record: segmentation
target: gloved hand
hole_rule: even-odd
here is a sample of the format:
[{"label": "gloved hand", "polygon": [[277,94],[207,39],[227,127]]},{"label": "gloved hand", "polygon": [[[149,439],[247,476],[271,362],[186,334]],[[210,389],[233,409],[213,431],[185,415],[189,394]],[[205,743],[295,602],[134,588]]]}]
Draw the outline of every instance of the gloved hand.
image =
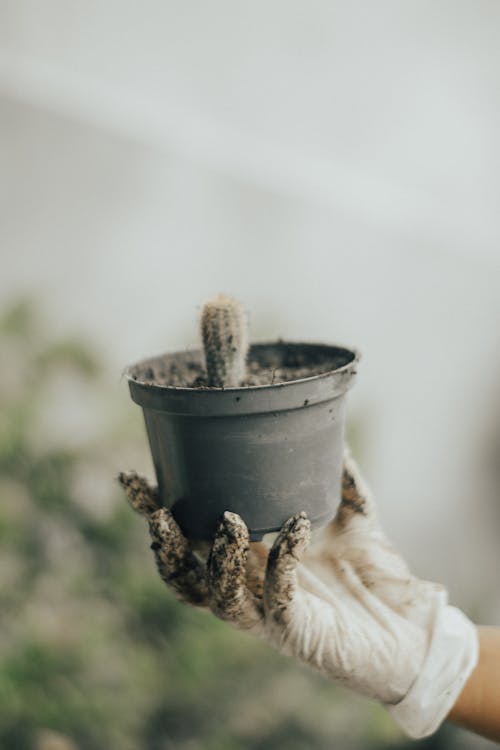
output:
[{"label": "gloved hand", "polygon": [[446,718],[478,660],[477,630],[461,611],[447,604],[447,593],[442,586],[417,579],[384,536],[379,524],[374,503],[350,455],[345,455],[341,503],[335,519],[324,529],[314,544],[310,544],[311,528],[305,513],[297,513],[285,523],[269,551],[263,543],[249,543],[247,527],[237,514],[225,512],[205,563],[186,540],[168,509],[158,507],[156,490],[135,474],[121,474],[119,479],[133,507],[148,519],[159,574],[183,601],[211,610],[216,616],[265,639],[275,648],[352,690],[383,702],[401,727],[410,737],[419,738],[433,733]]}]

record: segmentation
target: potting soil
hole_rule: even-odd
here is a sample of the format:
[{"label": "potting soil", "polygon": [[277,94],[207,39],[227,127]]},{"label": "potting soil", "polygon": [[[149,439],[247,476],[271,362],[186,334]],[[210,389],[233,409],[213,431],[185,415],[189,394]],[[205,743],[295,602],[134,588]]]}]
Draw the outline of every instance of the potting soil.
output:
[{"label": "potting soil", "polygon": [[[305,352],[292,345],[288,346],[283,341],[278,341],[276,350],[272,355],[268,352],[257,357],[250,352],[247,364],[247,374],[240,387],[271,385],[293,381],[326,373],[336,369],[346,364],[345,356],[322,352],[317,352],[313,362]],[[183,361],[173,359],[168,355],[154,359],[154,363],[141,363],[135,367],[131,377],[142,382],[163,386],[201,389],[208,388],[207,376],[203,365],[193,352],[193,359],[187,358]]]}]

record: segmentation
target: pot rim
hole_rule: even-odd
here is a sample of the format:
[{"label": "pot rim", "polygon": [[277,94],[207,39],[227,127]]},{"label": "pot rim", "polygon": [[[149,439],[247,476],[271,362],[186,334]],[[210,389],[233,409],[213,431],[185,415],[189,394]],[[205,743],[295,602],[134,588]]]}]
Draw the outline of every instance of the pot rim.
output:
[{"label": "pot rim", "polygon": [[171,356],[178,354],[187,354],[201,351],[198,349],[189,349],[162,353],[144,358],[126,367],[123,373],[127,380],[138,386],[163,392],[192,393],[232,393],[282,389],[296,384],[320,380],[334,374],[341,374],[348,371],[355,375],[355,368],[361,359],[362,355],[358,349],[340,344],[327,344],[315,341],[294,341],[281,339],[277,341],[252,342],[250,347],[271,346],[279,344],[291,344],[297,346],[308,346],[322,348],[343,350],[353,355],[350,361],[340,367],[318,374],[277,383],[247,386],[224,387],[212,386],[203,386],[193,387],[168,385],[144,381],[132,376],[131,371],[140,365],[166,355]]},{"label": "pot rim", "polygon": [[[168,413],[196,417],[232,417],[253,414],[277,413],[288,410],[311,407],[338,397],[346,393],[352,385],[356,376],[360,353],[350,348],[331,345],[308,343],[304,345],[322,348],[342,350],[351,357],[346,364],[336,369],[304,378],[278,383],[254,386],[243,386],[226,388],[216,387],[200,387],[196,388],[161,385],[134,379],[131,373],[134,367],[153,362],[158,356],[145,359],[135,365],[131,365],[126,372],[130,393],[133,400],[145,410],[151,409]],[[278,343],[300,345],[304,346],[303,342],[257,342],[254,347],[273,347]],[[200,349],[196,350],[169,353],[170,357],[180,353],[185,356],[194,351],[200,353]]]}]

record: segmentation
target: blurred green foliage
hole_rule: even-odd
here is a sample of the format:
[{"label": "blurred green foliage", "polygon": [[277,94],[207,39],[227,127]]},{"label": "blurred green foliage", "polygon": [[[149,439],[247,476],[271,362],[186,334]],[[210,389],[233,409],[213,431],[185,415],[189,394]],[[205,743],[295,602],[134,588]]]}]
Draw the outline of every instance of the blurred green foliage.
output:
[{"label": "blurred green foliage", "polygon": [[[25,300],[6,311],[0,321],[0,355],[5,366],[0,398],[0,599],[0,747],[10,750],[198,750],[277,750],[351,748],[401,748],[407,745],[381,707],[348,694],[271,651],[267,646],[201,612],[178,603],[157,577],[143,522],[130,511],[113,478],[120,468],[120,452],[146,451],[145,441],[139,440],[140,413],[132,428],[123,415],[132,413],[124,388],[120,390],[118,414],[110,413],[106,429],[82,439],[71,408],[85,395],[95,406],[89,417],[101,425],[103,406],[117,398],[91,348],[74,339],[52,340],[44,334],[36,311]],[[54,385],[71,393],[63,426],[53,430]],[[442,732],[423,746],[430,748],[449,748],[448,733]]]}]

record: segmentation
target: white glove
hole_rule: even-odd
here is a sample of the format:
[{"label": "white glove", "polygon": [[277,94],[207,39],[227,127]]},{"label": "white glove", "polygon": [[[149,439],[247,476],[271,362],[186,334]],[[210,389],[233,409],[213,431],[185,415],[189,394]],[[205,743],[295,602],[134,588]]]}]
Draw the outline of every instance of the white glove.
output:
[{"label": "white glove", "polygon": [[294,515],[284,525],[269,552],[263,543],[249,544],[247,527],[237,514],[225,512],[205,565],[184,537],[168,509],[157,507],[156,491],[135,474],[121,474],[119,478],[133,507],[148,518],[157,563],[161,576],[183,601],[210,609],[217,616],[261,637],[279,650],[350,689],[383,702],[405,733],[416,739],[432,734],[446,718],[478,660],[477,630],[461,611],[447,604],[447,593],[442,586],[414,578],[404,561],[386,539],[378,523],[374,503],[351,457],[345,456],[341,504],[335,518],[310,547],[310,524],[304,512]]}]

